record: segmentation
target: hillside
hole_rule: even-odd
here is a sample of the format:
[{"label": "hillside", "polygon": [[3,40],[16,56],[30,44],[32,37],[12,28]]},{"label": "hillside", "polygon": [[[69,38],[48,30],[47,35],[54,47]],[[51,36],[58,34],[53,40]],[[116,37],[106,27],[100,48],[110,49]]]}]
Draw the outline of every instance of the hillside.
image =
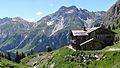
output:
[{"label": "hillside", "polygon": [[119,22],[120,16],[120,11],[119,13],[120,9],[120,0],[118,0],[115,4],[114,3],[112,7],[111,5],[111,7],[106,13],[104,17],[104,24],[107,26],[115,24],[118,20]]},{"label": "hillside", "polygon": [[[30,65],[31,67],[46,68],[120,68],[120,58],[119,60],[120,54],[120,41],[119,41],[120,39],[117,37],[120,37],[120,32],[119,30],[120,28],[116,28],[115,30],[112,30],[117,33],[115,37],[116,38],[118,38],[116,42],[111,46],[108,45],[108,46],[101,50],[99,50],[85,51],[79,50],[75,51],[69,47],[67,46],[64,47],[57,50],[51,52],[47,52],[37,53],[38,54],[31,55],[21,60],[21,64],[26,65]],[[115,27],[117,26],[116,24]]]},{"label": "hillside", "polygon": [[71,49],[69,49],[66,45],[65,47],[58,49],[60,50],[53,51],[49,53],[41,53],[33,55],[27,57],[22,60],[21,64],[29,65],[34,67],[47,68],[82,68],[80,67],[84,68],[88,67],[91,68],[95,67],[96,68],[119,68],[120,66],[120,61],[119,57],[120,55],[120,51],[109,51],[105,50],[93,51],[74,51]]},{"label": "hillside", "polygon": [[8,60],[0,57],[0,68],[27,68],[29,67],[21,64],[18,64],[14,62]]},{"label": "hillside", "polygon": [[26,39],[28,34],[33,30],[36,24],[32,22],[29,22],[19,17],[11,18],[6,17],[2,19],[0,19],[0,51],[5,52],[10,52],[10,50],[14,51],[12,53],[16,52],[11,49],[15,49],[13,50],[18,49],[22,46],[19,45],[24,44],[21,42]]}]

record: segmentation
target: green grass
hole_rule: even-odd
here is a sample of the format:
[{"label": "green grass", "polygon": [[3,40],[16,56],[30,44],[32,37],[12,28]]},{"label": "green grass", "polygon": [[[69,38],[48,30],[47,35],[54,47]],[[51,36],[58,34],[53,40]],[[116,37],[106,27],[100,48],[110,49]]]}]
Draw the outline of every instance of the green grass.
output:
[{"label": "green grass", "polygon": [[[68,47],[64,47],[60,49],[55,51],[48,53],[43,54],[46,55],[44,54],[49,54],[51,53],[52,55],[52,57],[51,58],[47,58],[45,59],[40,61],[38,64],[40,68],[46,68],[50,67],[50,65],[54,64],[54,68],[88,68],[86,67],[91,68],[119,68],[120,66],[120,51],[106,51],[102,50],[94,51],[74,51],[68,48]],[[82,55],[101,55],[105,56],[105,58],[101,58],[103,59],[97,61],[95,58],[90,58],[85,62],[84,63],[83,58],[82,60],[80,56]],[[32,56],[27,57],[22,60],[21,64],[25,64],[30,63],[31,60],[36,60],[36,61],[39,59],[31,58],[36,55],[32,55]],[[87,61],[90,60],[92,61]],[[70,57],[71,56],[73,57]],[[46,60],[47,59],[47,62]]]},{"label": "green grass", "polygon": [[[105,68],[103,67],[108,68],[112,67],[113,68],[117,66],[120,67],[120,61],[119,57],[120,55],[120,51],[112,51],[114,52],[110,51],[105,51],[107,52],[101,51],[78,51],[74,52],[70,50],[65,47],[65,48],[62,49],[57,51],[54,55],[55,55],[54,59],[51,59],[53,60],[48,63],[52,62],[50,63],[55,63],[54,68],[58,68],[56,67],[61,68],[80,68],[78,67],[87,68],[85,67],[94,68],[92,67],[99,68]],[[79,62],[80,58],[77,62],[76,59],[77,58],[79,57],[76,55],[81,55],[82,54],[88,55],[93,54],[99,54],[104,55],[107,57],[105,59],[98,61],[94,60],[91,62],[84,62],[80,61]],[[73,58],[68,61],[64,61],[69,58],[65,58],[65,56],[69,55],[71,55],[75,54],[74,58]],[[112,55],[115,54],[114,56]]]},{"label": "green grass", "polygon": [[105,47],[103,50],[107,50],[111,48],[120,48],[120,42],[118,43],[114,43],[114,45]]},{"label": "green grass", "polygon": [[27,68],[29,67],[21,64],[18,64],[14,62],[8,60],[0,57],[0,68]]}]

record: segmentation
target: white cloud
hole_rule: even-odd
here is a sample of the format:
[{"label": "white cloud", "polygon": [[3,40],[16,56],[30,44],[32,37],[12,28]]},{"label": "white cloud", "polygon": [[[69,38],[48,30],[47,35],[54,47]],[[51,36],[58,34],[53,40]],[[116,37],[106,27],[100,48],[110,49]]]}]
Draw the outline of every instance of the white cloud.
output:
[{"label": "white cloud", "polygon": [[40,16],[40,15],[44,14],[41,12],[37,12],[36,15]]},{"label": "white cloud", "polygon": [[36,20],[32,18],[26,18],[24,19],[30,22],[36,22]]}]

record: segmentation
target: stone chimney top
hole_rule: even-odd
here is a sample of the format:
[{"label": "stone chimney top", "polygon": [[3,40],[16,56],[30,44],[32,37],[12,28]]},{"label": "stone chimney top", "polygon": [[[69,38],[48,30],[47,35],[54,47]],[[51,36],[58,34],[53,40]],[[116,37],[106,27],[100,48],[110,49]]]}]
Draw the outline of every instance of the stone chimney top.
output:
[{"label": "stone chimney top", "polygon": [[105,28],[105,26],[102,22],[100,25],[100,27]]}]

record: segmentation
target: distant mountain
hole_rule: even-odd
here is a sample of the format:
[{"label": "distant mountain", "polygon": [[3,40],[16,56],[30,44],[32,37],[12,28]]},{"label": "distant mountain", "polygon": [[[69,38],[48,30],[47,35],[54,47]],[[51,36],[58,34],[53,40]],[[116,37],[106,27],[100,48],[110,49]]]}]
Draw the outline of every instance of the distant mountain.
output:
[{"label": "distant mountain", "polygon": [[38,21],[36,22],[38,23],[29,22],[19,17],[13,18],[7,18],[0,19],[0,50],[3,51],[12,52],[14,53],[15,51],[28,52],[31,50],[34,52],[38,52],[47,51],[46,46],[49,46],[53,48],[51,49],[57,49],[64,46],[64,45],[69,44],[69,31],[72,29],[82,29],[85,25],[85,27],[90,28],[95,26],[99,26],[99,25],[103,20],[104,14],[107,12],[101,11],[95,12],[91,12],[85,9],[78,9],[77,7],[73,6],[68,7],[62,6],[59,10],[54,13],[51,14],[44,17]]},{"label": "distant mountain", "polygon": [[[32,50],[36,52],[43,51],[47,50],[46,49],[46,46],[50,45],[53,49],[57,49],[64,46],[64,45],[69,44],[69,31],[73,29],[82,29],[85,25],[88,29],[89,28],[96,26],[100,26],[99,25],[103,20],[104,14],[107,13],[103,11],[93,12],[89,12],[88,10],[84,9],[79,9],[75,6],[72,6],[68,7],[62,6],[59,10],[54,13],[51,14],[44,17],[37,22],[39,24],[36,28],[35,31],[37,31],[36,34],[38,31],[37,37],[33,39],[37,39],[36,38],[39,40],[33,40],[35,41],[31,42],[32,44],[31,46],[37,46]],[[30,46],[30,45],[28,46],[29,48]]]},{"label": "distant mountain", "polygon": [[34,26],[35,27],[36,24],[32,22],[29,22],[19,17],[11,18],[5,17],[7,18],[0,19],[0,39],[2,39],[8,37],[13,36],[17,33],[29,32],[27,31],[31,30]]},{"label": "distant mountain", "polygon": [[[106,12],[102,11],[94,12],[89,12],[88,10],[84,9],[78,9],[77,7],[73,6],[68,7],[62,6],[59,10],[54,13],[42,18],[42,19],[37,22],[41,24],[38,25],[39,27],[44,27],[42,28],[43,30],[44,31],[49,32],[45,34],[48,34],[50,36],[57,32],[57,31],[68,28],[70,29],[68,30],[73,29],[80,29],[84,27],[84,26],[89,28],[99,25],[103,20],[103,18]],[[51,29],[48,29],[49,28]]]},{"label": "distant mountain", "polygon": [[11,18],[5,17],[7,18],[0,19],[0,51],[4,52],[8,52],[9,50],[14,49],[18,46],[23,39],[27,37],[27,34],[29,34],[31,30],[32,31],[36,26],[37,25],[33,22],[29,22],[19,17]]}]

